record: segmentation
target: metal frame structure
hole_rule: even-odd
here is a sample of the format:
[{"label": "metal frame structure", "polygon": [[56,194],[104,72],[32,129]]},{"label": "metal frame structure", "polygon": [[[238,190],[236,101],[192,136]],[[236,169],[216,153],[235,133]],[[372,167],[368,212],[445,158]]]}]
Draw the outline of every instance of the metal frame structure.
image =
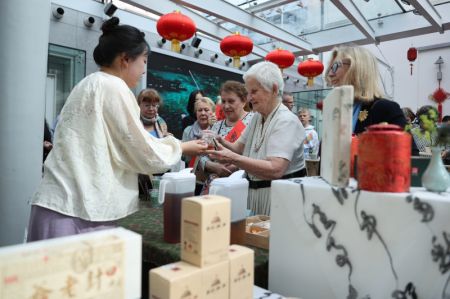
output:
[{"label": "metal frame structure", "polygon": [[[185,6],[222,19],[228,22],[233,23],[256,32],[277,40],[283,43],[305,51],[312,52],[311,44],[296,36],[258,17],[223,0],[208,1],[200,0],[176,0],[174,1]],[[228,12],[225,16],[224,12]]]},{"label": "metal frame structure", "polygon": [[[123,0],[122,2],[132,5],[141,9],[157,15],[161,15],[165,14],[178,10],[184,14],[188,16],[196,23],[198,31],[211,37],[215,39],[220,40],[229,35],[233,33],[194,11],[183,7],[171,1],[165,0],[151,1],[153,0]],[[254,46],[253,50],[253,54],[259,57],[265,57],[267,51],[258,46]]]},{"label": "metal frame structure", "polygon": [[[354,43],[360,45],[378,43],[385,41],[436,32],[442,33],[450,28],[450,2],[434,6],[427,0],[410,0],[406,1],[415,9],[407,11],[397,2],[403,13],[381,17],[371,20],[366,19],[356,5],[356,0],[309,0],[313,1],[329,1],[340,10],[351,23],[340,27],[297,36],[257,16],[256,13],[275,8],[299,0],[281,0],[267,1],[261,4],[253,5],[248,1],[239,7],[224,0],[160,0],[156,1],[148,0],[122,0],[124,2],[155,14],[162,15],[175,10],[179,10],[193,19],[196,23],[199,31],[219,41],[232,32],[221,26],[226,21],[248,29],[270,38],[271,43],[255,46],[253,52],[254,56],[250,57],[249,62],[261,60],[270,51],[274,48],[274,43],[293,52],[297,56],[307,55],[313,53],[318,53],[330,50],[335,45],[345,43]],[[242,10],[243,6],[249,6]]]},{"label": "metal frame structure", "polygon": [[360,11],[352,0],[331,0],[332,3],[352,22],[356,28],[358,28],[360,32],[364,34],[367,39],[375,43],[377,42],[374,29],[371,26]]},{"label": "metal frame structure", "polygon": [[[157,0],[120,0],[123,2],[159,16],[177,10],[193,19],[197,26],[197,30],[218,42],[232,33],[224,24],[230,23],[267,37],[269,42],[254,46],[252,55],[247,56],[246,60],[251,64],[263,60],[267,53],[278,47],[292,51],[296,57],[319,53],[331,50],[335,46],[340,44],[351,43],[360,45],[375,44],[386,41],[437,32],[442,33],[450,28],[450,1],[435,6],[428,0],[395,0],[400,12],[396,14],[382,16],[369,20],[364,16],[357,4],[358,0],[308,0],[312,1],[320,1],[323,15],[323,5],[327,2],[331,3],[349,20],[339,27],[326,29],[304,34],[299,36],[267,21],[256,14],[280,8],[282,13],[284,5],[293,4],[302,0],[273,0],[257,4],[257,0],[249,0],[237,5],[232,4],[233,0]],[[296,64],[292,67],[285,70],[286,80],[298,78]],[[367,2],[380,0],[363,0]],[[410,5],[412,10],[407,9]],[[323,24],[319,27],[323,28]]]}]

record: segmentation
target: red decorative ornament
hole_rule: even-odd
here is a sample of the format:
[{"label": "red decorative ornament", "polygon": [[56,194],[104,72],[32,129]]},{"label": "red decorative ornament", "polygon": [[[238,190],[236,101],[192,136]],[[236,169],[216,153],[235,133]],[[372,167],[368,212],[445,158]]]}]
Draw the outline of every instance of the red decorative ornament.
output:
[{"label": "red decorative ornament", "polygon": [[178,11],[174,11],[174,12],[166,14],[160,17],[157,23],[157,33],[167,40],[171,40],[171,49],[176,52],[180,52],[180,42],[184,41],[190,38],[195,34],[196,30],[196,26],[192,19]]},{"label": "red decorative ornament", "polygon": [[429,98],[438,104],[438,121],[441,122],[442,120],[442,103],[447,99],[449,95],[443,88],[439,87],[434,91],[432,95],[429,96]]},{"label": "red decorative ornament", "polygon": [[433,99],[436,103],[441,104],[446,100],[448,96],[444,89],[442,88],[437,88],[432,95]]},{"label": "red decorative ornament", "polygon": [[302,62],[298,65],[298,73],[303,76],[308,78],[307,84],[309,87],[313,86],[314,80],[314,78],[322,73],[324,69],[324,65],[319,60],[315,60],[312,58],[307,58],[309,59]]},{"label": "red decorative ornament", "polygon": [[265,60],[269,61],[279,66],[280,69],[282,70],[289,67],[293,65],[295,60],[295,57],[293,53],[287,50],[284,50],[279,48],[270,52],[266,55]]},{"label": "red decorative ornament", "polygon": [[235,34],[225,37],[220,43],[220,49],[224,54],[233,58],[233,63],[234,67],[240,67],[240,57],[246,56],[252,52],[253,46],[253,42],[249,37],[241,35],[237,31]]},{"label": "red decorative ornament", "polygon": [[412,47],[408,49],[407,54],[407,58],[410,62],[411,76],[413,72],[413,63],[417,58],[417,49],[413,47]]}]

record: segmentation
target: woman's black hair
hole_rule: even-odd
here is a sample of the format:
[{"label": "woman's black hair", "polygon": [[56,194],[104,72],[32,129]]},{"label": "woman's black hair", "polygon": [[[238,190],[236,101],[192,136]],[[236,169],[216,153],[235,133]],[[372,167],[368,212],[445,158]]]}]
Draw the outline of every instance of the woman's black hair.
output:
[{"label": "woman's black hair", "polygon": [[128,25],[119,25],[119,18],[113,17],[104,22],[101,28],[103,32],[99,39],[99,43],[94,50],[93,57],[97,65],[102,66],[110,66],[118,54],[124,53],[131,59],[133,60],[146,51],[150,52],[150,47],[145,40],[145,34],[136,28]]},{"label": "woman's black hair", "polygon": [[193,117],[196,119],[195,109],[194,107],[196,99],[197,94],[199,93],[203,96],[205,96],[205,92],[201,90],[193,90],[189,96],[189,99],[186,107],[188,114]]}]

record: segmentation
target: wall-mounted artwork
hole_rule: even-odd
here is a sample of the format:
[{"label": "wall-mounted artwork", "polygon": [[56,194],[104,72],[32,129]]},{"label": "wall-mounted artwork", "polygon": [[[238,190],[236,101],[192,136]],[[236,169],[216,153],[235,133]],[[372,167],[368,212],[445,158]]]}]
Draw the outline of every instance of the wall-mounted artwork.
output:
[{"label": "wall-mounted artwork", "polygon": [[214,101],[216,101],[221,84],[228,80],[233,80],[242,81],[242,75],[240,74],[208,66],[191,61],[170,56],[158,53],[152,52],[149,58],[147,70],[147,87],[156,89],[160,94],[163,99],[163,105],[159,110],[160,116],[167,122],[169,131],[180,139],[182,134],[181,127],[181,122],[182,116],[187,114],[186,107],[189,95],[193,90],[200,89],[205,91],[206,95]]}]

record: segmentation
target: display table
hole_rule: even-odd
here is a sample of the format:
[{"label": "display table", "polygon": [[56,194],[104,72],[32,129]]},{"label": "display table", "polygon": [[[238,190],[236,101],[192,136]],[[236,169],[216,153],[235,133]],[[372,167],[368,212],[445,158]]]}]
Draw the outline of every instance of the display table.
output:
[{"label": "display table", "polygon": [[253,291],[253,299],[280,299],[284,298],[284,297],[278,294],[272,292],[268,290],[261,288],[257,286],[254,286]]},{"label": "display table", "polygon": [[[174,262],[180,260],[180,248],[179,244],[170,244],[163,241],[163,213],[162,208],[152,208],[149,201],[141,201],[139,211],[119,221],[118,225],[142,235],[142,239],[143,281],[143,298],[148,298],[148,271],[153,268]],[[266,289],[268,285],[268,251],[261,249],[248,246],[255,251],[255,284]]]},{"label": "display table", "polygon": [[439,194],[427,192],[422,188],[412,188],[410,193],[380,193],[361,191],[354,187],[342,188],[334,188],[318,177],[307,177],[302,179],[282,180],[272,182],[271,227],[269,289],[274,292],[306,299],[327,298],[369,298],[373,299],[400,298],[450,298],[450,192]]}]

